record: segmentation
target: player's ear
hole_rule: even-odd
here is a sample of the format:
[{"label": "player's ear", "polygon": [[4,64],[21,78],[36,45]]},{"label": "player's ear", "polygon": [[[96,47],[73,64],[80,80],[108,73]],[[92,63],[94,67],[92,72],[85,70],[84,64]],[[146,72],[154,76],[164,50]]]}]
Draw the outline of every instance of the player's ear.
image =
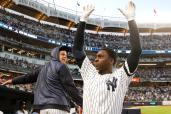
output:
[{"label": "player's ear", "polygon": [[110,58],[110,62],[113,66],[115,62],[114,59]]}]

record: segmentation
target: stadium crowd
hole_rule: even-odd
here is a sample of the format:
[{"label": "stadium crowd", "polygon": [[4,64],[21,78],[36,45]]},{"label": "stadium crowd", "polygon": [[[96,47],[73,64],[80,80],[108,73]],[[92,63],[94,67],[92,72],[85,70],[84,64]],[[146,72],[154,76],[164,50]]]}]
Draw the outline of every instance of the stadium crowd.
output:
[{"label": "stadium crowd", "polygon": [[137,71],[138,76],[142,78],[148,79],[153,78],[165,78],[170,77],[171,73],[171,68],[160,68],[156,67],[154,68],[150,68],[146,67],[148,68],[139,68]]},{"label": "stadium crowd", "polygon": [[[139,68],[136,73],[139,77],[145,79],[158,78],[159,81],[160,79],[161,78],[165,78],[170,77],[171,72],[170,68],[158,68],[154,67],[156,68]],[[0,57],[0,64],[6,65],[7,68],[11,68],[9,66],[15,67],[19,67],[24,69],[32,71],[30,70],[34,69],[40,65],[28,63],[26,60],[14,60],[6,58]],[[80,79],[81,76],[79,72],[78,68],[70,68],[71,73],[74,78]],[[20,90],[31,91],[30,86],[20,85],[21,86],[16,85],[18,86],[12,86],[12,88],[16,87],[22,89]],[[7,78],[3,78],[3,80],[1,75],[1,79],[0,81],[1,83],[10,78],[12,78],[12,76],[8,76]],[[133,92],[132,88],[131,90],[130,90],[132,94],[137,93],[139,92]],[[141,88],[143,89],[136,89],[139,90],[144,91],[149,89],[145,89]],[[159,90],[161,89],[156,89]],[[149,90],[151,90],[150,88]]]},{"label": "stadium crowd", "polygon": [[[17,70],[21,69],[30,70],[34,69],[40,65],[38,65],[29,63],[25,60],[20,60],[16,59],[16,60],[6,58],[0,57],[0,62],[1,68],[9,69],[10,70],[15,70],[13,69]],[[26,91],[28,92],[32,92],[33,90],[33,85],[31,84],[21,84],[19,85],[7,85],[7,87],[12,88],[18,90]],[[4,82],[9,79],[13,78],[13,75],[11,74],[5,74],[5,75],[2,73],[0,73],[0,84]]]},{"label": "stadium crowd", "polygon": [[21,60],[15,59],[16,60],[12,59],[9,59],[5,57],[0,57],[0,64],[2,64],[10,66],[11,65],[17,67],[21,67],[25,69],[34,69],[40,65],[38,65],[29,63],[25,60]]},{"label": "stadium crowd", "polygon": [[[21,30],[27,33],[28,33],[40,36],[45,38],[49,38],[54,39],[59,42],[69,44],[73,44],[73,39],[75,35],[75,31],[67,29],[62,28],[57,26],[58,25],[53,25],[43,24],[37,21],[28,19],[23,16],[21,16],[7,12],[7,11],[0,9],[0,22],[1,22],[7,25],[14,27],[14,30]],[[107,47],[105,46],[115,49],[119,49],[126,50],[130,49],[130,46],[128,42],[129,40],[129,35],[124,36],[116,35],[102,34],[86,33],[85,36],[86,37],[85,42],[86,46],[101,48],[102,47]],[[171,49],[171,35],[141,35],[140,37],[142,44],[142,49],[147,50],[160,50]]]},{"label": "stadium crowd", "polygon": [[[171,71],[169,67],[165,68],[161,67],[162,68],[158,67],[145,67],[141,68],[138,68],[137,72],[136,70],[136,75],[140,77],[140,78],[147,79],[156,78],[160,80],[160,78],[165,78],[170,77],[171,73]],[[0,57],[0,64],[2,64],[1,68],[3,66],[9,68],[14,68],[19,70],[22,69],[29,71],[30,71],[40,66],[41,65],[29,63],[28,61],[21,59],[23,60],[15,59],[10,59],[6,57]],[[80,79],[81,76],[80,75],[78,68],[70,67],[71,72],[74,78],[75,77]],[[70,59],[69,65],[75,62],[74,61],[73,59]],[[73,65],[74,67],[74,64]]]},{"label": "stadium crowd", "polygon": [[140,101],[144,102],[157,101],[167,101],[171,100],[171,87],[169,86],[163,86],[159,87],[129,87],[128,91],[125,97],[125,101]]},{"label": "stadium crowd", "polygon": [[[61,42],[73,44],[73,40],[75,35],[75,31],[70,30],[62,28],[60,28],[55,25],[54,26],[40,23],[40,22],[28,19],[18,15],[10,13],[4,10],[0,9],[0,23],[2,23],[11,26],[15,28],[14,30],[21,30],[28,33],[40,36],[47,38],[51,38],[56,40],[59,42]],[[156,101],[171,100],[171,87],[130,87],[125,98],[125,101],[151,101],[149,100]],[[100,34],[86,33],[85,36],[85,42],[86,46],[102,48],[100,47],[107,47],[105,46],[115,49],[119,49],[126,50],[130,49],[129,40],[129,36],[112,35],[106,34]],[[160,50],[171,49],[171,35],[147,35],[145,36],[141,35],[140,37],[142,44],[142,49],[149,50]],[[170,68],[145,68],[143,69],[138,69],[137,74],[142,78],[147,78],[145,79],[153,78],[157,78],[169,76],[171,72]],[[0,57],[0,64],[8,65],[9,66],[10,65],[27,69],[33,69],[39,66],[40,65],[31,64],[24,60],[14,60]],[[33,89],[33,85],[19,85],[11,86],[13,85],[8,85],[8,87],[26,91],[32,92]],[[74,77],[80,77],[80,74],[78,69],[71,69],[71,72]],[[2,82],[6,79],[3,79],[1,75],[0,78],[0,82]]]}]

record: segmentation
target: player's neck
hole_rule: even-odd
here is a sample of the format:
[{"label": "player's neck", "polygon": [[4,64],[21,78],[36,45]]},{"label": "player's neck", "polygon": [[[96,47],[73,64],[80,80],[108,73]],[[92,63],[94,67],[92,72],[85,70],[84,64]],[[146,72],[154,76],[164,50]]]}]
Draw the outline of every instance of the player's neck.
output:
[{"label": "player's neck", "polygon": [[103,75],[106,74],[111,74],[112,73],[112,69],[107,69],[109,70],[103,70],[99,71],[99,74]]}]

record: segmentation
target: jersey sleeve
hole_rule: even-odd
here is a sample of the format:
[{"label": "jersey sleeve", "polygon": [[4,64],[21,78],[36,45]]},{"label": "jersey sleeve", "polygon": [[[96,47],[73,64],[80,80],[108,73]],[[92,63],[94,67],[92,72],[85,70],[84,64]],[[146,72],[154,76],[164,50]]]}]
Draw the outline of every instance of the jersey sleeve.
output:
[{"label": "jersey sleeve", "polygon": [[91,62],[87,56],[86,56],[84,60],[80,69],[80,72],[83,79],[84,80],[95,77],[98,73],[98,72]]},{"label": "jersey sleeve", "polygon": [[127,61],[127,59],[124,63],[123,67],[125,72],[128,77],[133,76],[136,70],[137,70],[137,65],[134,71],[132,72],[130,72],[130,69]]},{"label": "jersey sleeve", "polygon": [[[127,84],[125,86],[127,87],[130,83],[134,75],[136,70],[132,73],[129,71],[129,69],[127,61],[125,61],[124,65],[120,68],[118,70],[119,73],[121,78],[121,83]],[[137,69],[137,68],[136,67],[136,69]]]}]

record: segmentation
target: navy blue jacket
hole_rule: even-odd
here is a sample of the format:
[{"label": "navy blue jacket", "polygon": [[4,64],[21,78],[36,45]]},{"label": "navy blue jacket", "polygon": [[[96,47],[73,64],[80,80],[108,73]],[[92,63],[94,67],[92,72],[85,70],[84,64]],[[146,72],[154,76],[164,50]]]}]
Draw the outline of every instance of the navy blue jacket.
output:
[{"label": "navy blue jacket", "polygon": [[60,62],[59,61],[59,48],[57,47],[58,48],[54,48],[51,53],[52,58],[49,63],[46,64],[42,67],[37,68],[37,69],[32,72],[22,76],[16,77],[12,80],[13,84],[23,84],[32,83],[36,82],[36,86],[34,90],[34,108],[37,109],[57,109],[64,110],[69,112],[70,110],[70,97],[77,105],[82,106],[82,99],[81,95],[77,89],[76,88],[68,67],[64,64]]}]

